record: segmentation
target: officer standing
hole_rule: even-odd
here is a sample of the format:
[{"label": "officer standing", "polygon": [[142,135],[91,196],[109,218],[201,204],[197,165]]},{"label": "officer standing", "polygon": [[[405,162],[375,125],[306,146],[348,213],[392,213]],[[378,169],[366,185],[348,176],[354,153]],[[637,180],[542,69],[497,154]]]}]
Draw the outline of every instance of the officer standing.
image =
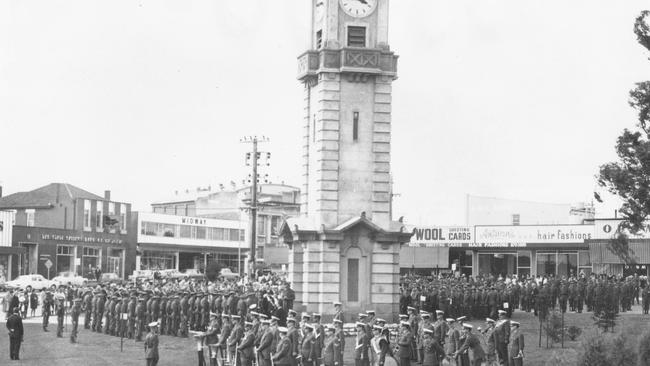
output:
[{"label": "officer standing", "polygon": [[150,331],[145,338],[144,345],[146,364],[148,366],[156,366],[158,362],[159,358],[158,346],[159,342],[158,336],[157,332],[158,322],[153,322],[149,324]]},{"label": "officer standing", "polygon": [[261,329],[262,335],[257,350],[258,366],[271,366],[271,356],[272,346],[274,342],[274,336],[268,324],[270,324],[265,319],[262,323]]},{"label": "officer standing", "polygon": [[49,317],[51,315],[52,305],[52,298],[51,293],[50,291],[46,291],[46,295],[44,300],[43,302],[42,315],[43,319],[42,323],[43,331],[46,332],[48,331]]},{"label": "officer standing", "polygon": [[400,323],[401,327],[401,332],[398,339],[400,365],[410,365],[411,353],[411,343],[412,337],[410,329],[411,328],[409,322],[403,321]]},{"label": "officer standing", "polygon": [[253,323],[247,321],[244,323],[245,331],[243,338],[240,345],[236,348],[240,355],[241,359],[241,366],[251,366],[254,358],[254,349],[255,335],[252,331]]},{"label": "officer standing", "polygon": [[71,310],[71,322],[72,330],[70,338],[70,343],[77,343],[77,337],[79,317],[81,312],[81,308],[80,304],[82,299],[76,297],[73,301],[73,306]]},{"label": "officer standing", "polygon": [[279,366],[291,366],[294,364],[292,360],[292,356],[291,343],[287,336],[288,329],[283,327],[279,327],[278,330],[281,338],[277,346],[276,351],[272,356],[273,364]]},{"label": "officer standing", "polygon": [[91,323],[91,316],[93,309],[93,303],[96,303],[96,299],[94,299],[91,291],[87,290],[84,295],[83,301],[84,301],[85,312],[84,323],[84,329],[90,329]]},{"label": "officer standing", "polygon": [[515,321],[511,321],[512,330],[510,334],[509,353],[509,366],[523,366],[524,336],[519,329],[520,323]]},{"label": "officer standing", "polygon": [[6,326],[9,332],[10,350],[10,360],[19,360],[19,354],[21,342],[24,340],[24,332],[22,320],[19,314],[20,311],[18,307],[14,307],[14,309],[10,309],[13,313],[8,318],[6,322]]}]

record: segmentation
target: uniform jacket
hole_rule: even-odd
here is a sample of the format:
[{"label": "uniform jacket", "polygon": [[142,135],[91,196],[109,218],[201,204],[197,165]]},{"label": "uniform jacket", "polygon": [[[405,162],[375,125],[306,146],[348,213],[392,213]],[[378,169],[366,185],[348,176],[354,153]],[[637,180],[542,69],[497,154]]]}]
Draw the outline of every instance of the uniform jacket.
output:
[{"label": "uniform jacket", "polygon": [[287,336],[278,343],[276,351],[272,357],[275,365],[281,366],[285,366],[292,365],[291,346],[290,341]]},{"label": "uniform jacket", "polygon": [[399,358],[410,358],[411,356],[411,349],[410,349],[412,337],[410,331],[405,331],[400,334],[400,335],[398,339],[399,353]]},{"label": "uniform jacket", "polygon": [[423,366],[435,366],[439,365],[439,359],[445,355],[444,349],[432,338],[424,339],[423,345],[424,353]]},{"label": "uniform jacket", "polygon": [[522,333],[517,329],[512,332],[510,336],[510,341],[508,349],[508,355],[512,358],[518,356],[519,352],[524,350],[524,337]]},{"label": "uniform jacket", "polygon": [[264,331],[259,344],[258,353],[262,359],[268,360],[271,358],[271,354],[273,343],[273,333],[270,328]]},{"label": "uniform jacket", "polygon": [[241,357],[248,359],[253,359],[254,355],[254,344],[255,336],[252,331],[248,330],[244,335],[241,343],[237,349],[240,351]]},{"label": "uniform jacket", "polygon": [[285,338],[289,339],[289,340],[291,347],[291,354],[294,358],[298,355],[299,351],[299,347],[301,343],[299,330],[296,328],[292,328],[288,330],[287,337]]},{"label": "uniform jacket", "polygon": [[235,347],[236,345],[244,335],[244,331],[243,326],[238,321],[233,327],[228,338],[227,343],[228,347]]},{"label": "uniform jacket", "polygon": [[15,339],[23,339],[24,333],[23,325],[22,320],[20,316],[16,314],[11,314],[7,320],[6,325],[9,332],[9,337]]},{"label": "uniform jacket", "polygon": [[306,334],[302,341],[301,348],[301,354],[304,361],[311,360],[315,360],[317,356],[315,352],[315,337],[312,331],[311,333]]},{"label": "uniform jacket", "polygon": [[333,365],[339,361],[340,352],[338,338],[334,336],[329,337],[325,340],[322,354],[323,362],[326,366]]},{"label": "uniform jacket", "polygon": [[144,341],[145,353],[145,359],[159,359],[158,348],[158,335],[150,332],[147,335]]},{"label": "uniform jacket", "polygon": [[461,347],[458,352],[462,353],[468,350],[472,351],[470,354],[470,359],[476,360],[485,358],[485,353],[482,347],[478,338],[475,334],[469,333],[466,338],[464,343]]}]

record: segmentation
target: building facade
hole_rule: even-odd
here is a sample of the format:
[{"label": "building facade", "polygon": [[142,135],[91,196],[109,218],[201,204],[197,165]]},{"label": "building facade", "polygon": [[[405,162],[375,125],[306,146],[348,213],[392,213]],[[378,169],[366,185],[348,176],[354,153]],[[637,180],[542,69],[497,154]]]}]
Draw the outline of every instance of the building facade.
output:
[{"label": "building facade", "polygon": [[[12,247],[13,226],[15,218],[15,213],[12,211],[0,211],[0,283],[7,281],[12,279],[12,266],[16,266],[19,261],[20,255],[24,251],[20,248]],[[1,186],[0,188],[0,195],[1,193]]]},{"label": "building facade", "polygon": [[12,263],[11,268],[12,276],[37,273],[50,278],[61,272],[75,272],[91,279],[98,267],[103,273],[112,272],[124,277],[132,264],[127,237],[131,206],[129,203],[111,201],[110,191],[106,191],[103,197],[66,183],[54,183],[27,192],[19,192],[0,198],[0,209],[12,212],[15,216],[12,237],[12,246],[22,251],[16,263]]},{"label": "building facade", "polygon": [[[300,208],[300,192],[299,188],[283,184],[258,184],[258,207],[256,233],[256,257],[258,265],[279,271],[286,267],[288,263],[288,247],[280,239],[279,231],[280,225],[285,218],[298,215]],[[240,225],[239,221],[249,223],[249,211],[245,209],[251,205],[251,190],[250,185],[238,188],[214,190],[209,187],[205,189],[200,188],[195,191],[176,192],[174,196],[152,204],[152,213],[172,215],[197,217],[233,221],[232,225]],[[246,237],[246,245],[250,244],[251,238]],[[251,232],[246,226],[246,233]]]},{"label": "building facade", "polygon": [[209,263],[216,262],[222,267],[227,267],[236,273],[243,268],[242,264],[248,252],[248,248],[246,244],[247,222],[243,221],[210,219],[202,217],[194,217],[152,213],[134,212],[133,224],[137,247],[135,265],[136,270],[156,270],[175,269],[181,271],[192,269],[203,271]]}]

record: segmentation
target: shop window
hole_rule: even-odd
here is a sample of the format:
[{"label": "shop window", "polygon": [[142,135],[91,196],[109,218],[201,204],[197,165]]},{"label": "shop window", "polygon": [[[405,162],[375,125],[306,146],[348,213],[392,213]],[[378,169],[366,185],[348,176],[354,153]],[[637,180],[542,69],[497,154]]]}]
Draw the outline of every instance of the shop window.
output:
[{"label": "shop window", "polygon": [[487,275],[491,274],[495,276],[505,276],[517,273],[517,266],[516,262],[517,258],[517,254],[505,253],[479,253],[479,274]]},{"label": "shop window", "polygon": [[223,240],[224,238],[224,229],[222,228],[211,228],[212,234],[212,240]]},{"label": "shop window", "polygon": [[96,201],[95,220],[96,231],[103,231],[103,201]]},{"label": "shop window", "polygon": [[93,247],[83,247],[82,252],[82,259],[81,263],[82,267],[82,275],[87,278],[95,278],[95,271],[97,267],[101,265],[101,261],[100,257],[101,253],[101,249]]},{"label": "shop window", "polygon": [[176,254],[168,252],[148,251],[144,251],[141,257],[141,270],[153,270],[176,269]]},{"label": "shop window", "polygon": [[531,271],[531,251],[520,251],[517,255],[517,268],[518,266],[517,274],[521,277],[526,277],[530,275]]},{"label": "shop window", "polygon": [[33,209],[27,209],[25,210],[26,218],[26,226],[32,227],[35,226],[35,210]]},{"label": "shop window", "polygon": [[178,235],[182,238],[191,238],[191,226],[185,225],[180,225],[180,235]]},{"label": "shop window", "polygon": [[561,277],[566,277],[575,276],[579,273],[577,272],[578,262],[577,253],[558,253],[558,262],[557,275]]},{"label": "shop window", "polygon": [[67,272],[74,271],[75,265],[74,267],[75,250],[75,246],[61,245],[57,246],[56,270],[56,274],[63,272]]},{"label": "shop window", "polygon": [[229,229],[229,235],[230,241],[239,241],[239,230],[237,229]]},{"label": "shop window", "polygon": [[196,238],[199,239],[206,239],[206,228],[204,227],[197,227],[196,230]]},{"label": "shop window", "polygon": [[176,225],[170,224],[164,224],[163,227],[163,236],[166,237],[176,237],[177,227]]},{"label": "shop window", "polygon": [[556,275],[556,266],[557,262],[556,253],[537,253],[536,258],[537,256],[537,275]]},{"label": "shop window", "polygon": [[592,270],[592,263],[591,263],[589,251],[579,251],[578,254],[578,266],[579,264],[578,274],[587,277],[591,274]]}]

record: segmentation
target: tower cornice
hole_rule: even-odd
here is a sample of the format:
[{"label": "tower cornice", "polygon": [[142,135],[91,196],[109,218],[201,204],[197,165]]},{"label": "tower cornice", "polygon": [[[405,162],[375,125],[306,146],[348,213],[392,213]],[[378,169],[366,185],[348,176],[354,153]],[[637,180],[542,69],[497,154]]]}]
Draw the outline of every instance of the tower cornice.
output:
[{"label": "tower cornice", "polygon": [[388,76],[394,79],[397,79],[397,61],[399,56],[389,50],[381,48],[365,48],[343,47],[345,48],[333,49],[328,48],[317,50],[309,50],[305,52],[298,57],[298,79],[303,81],[324,72],[376,75],[381,75]]}]

